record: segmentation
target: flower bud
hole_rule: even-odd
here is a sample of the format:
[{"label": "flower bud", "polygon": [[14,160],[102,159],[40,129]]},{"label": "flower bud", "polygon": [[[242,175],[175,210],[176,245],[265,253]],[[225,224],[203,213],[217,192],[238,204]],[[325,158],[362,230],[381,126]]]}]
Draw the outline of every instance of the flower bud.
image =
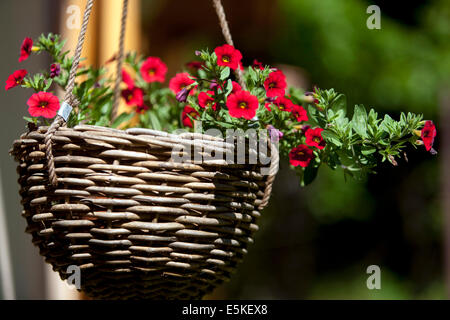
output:
[{"label": "flower bud", "polygon": [[191,90],[189,87],[186,87],[182,89],[176,94],[176,100],[179,102],[186,102],[188,96]]}]

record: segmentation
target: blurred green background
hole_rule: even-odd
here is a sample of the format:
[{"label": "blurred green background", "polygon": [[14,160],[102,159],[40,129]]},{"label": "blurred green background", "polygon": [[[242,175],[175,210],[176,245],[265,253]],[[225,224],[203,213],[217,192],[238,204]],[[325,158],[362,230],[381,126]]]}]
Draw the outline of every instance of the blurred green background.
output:
[{"label": "blurred green background", "polygon": [[[231,281],[215,291],[209,298],[225,299],[446,299],[445,274],[444,214],[441,200],[450,196],[441,189],[443,172],[441,156],[446,145],[440,144],[439,135],[435,145],[439,155],[433,156],[421,150],[407,150],[409,162],[401,161],[398,168],[383,163],[378,169],[378,173],[362,181],[345,181],[342,173],[323,168],[312,185],[302,189],[286,162],[282,163],[275,185],[270,206],[263,213],[255,242],[249,249],[248,255]],[[396,117],[401,110],[424,113],[426,119],[432,119],[441,131],[440,95],[448,93],[450,68],[450,2],[445,0],[411,1],[401,4],[395,1],[335,0],[223,0],[235,43],[244,55],[244,64],[248,65],[256,58],[264,63],[278,65],[309,90],[315,85],[322,88],[333,88],[346,94],[350,105],[361,103]],[[194,59],[194,49],[213,48],[224,43],[211,3],[207,0],[174,1],[160,0],[142,0],[142,14],[145,54],[161,57],[169,66],[170,76],[181,70],[184,62]],[[25,100],[24,94],[15,93],[7,98],[2,94],[2,115],[5,121],[2,131],[2,169],[9,229],[12,234],[12,246],[17,294],[18,298],[42,298],[42,294],[29,289],[43,284],[31,269],[38,265],[26,262],[24,255],[32,256],[34,262],[39,261],[36,253],[22,233],[25,224],[17,208],[18,200],[13,161],[6,154],[8,147],[24,128],[16,126],[21,120],[21,115],[4,107]],[[28,24],[16,23],[23,18],[17,8],[9,15],[8,7],[2,0],[4,23],[15,27],[13,34],[2,30],[8,43],[17,47],[23,37],[56,30],[49,10],[57,0],[27,1],[43,19],[30,19]],[[381,30],[369,30],[365,23],[370,16],[365,9],[373,3],[381,8]],[[368,290],[366,268],[377,264],[381,269],[381,290]],[[3,62],[2,78],[6,79],[12,68]],[[3,53],[4,61],[14,61],[16,52]]]}]

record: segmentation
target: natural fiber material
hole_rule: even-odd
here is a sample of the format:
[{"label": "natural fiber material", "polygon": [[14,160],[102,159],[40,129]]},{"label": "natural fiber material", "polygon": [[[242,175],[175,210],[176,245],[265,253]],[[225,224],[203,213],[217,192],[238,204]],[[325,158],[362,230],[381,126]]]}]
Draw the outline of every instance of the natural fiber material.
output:
[{"label": "natural fiber material", "polygon": [[128,10],[128,0],[123,0],[123,5],[122,12],[120,33],[119,42],[119,51],[117,59],[117,64],[116,77],[115,81],[113,103],[112,114],[111,118],[114,119],[117,117],[120,103],[121,91],[120,87],[122,80],[122,69],[125,53],[125,44],[126,26]]},{"label": "natural fiber material", "polygon": [[[130,129],[125,131],[85,125],[71,129],[62,127],[56,130],[52,138],[57,185],[53,188],[49,182],[44,140],[47,128],[41,128],[23,135],[16,141],[11,152],[19,163],[18,169],[24,215],[28,225],[27,229],[41,253],[63,279],[67,277],[67,268],[71,265],[81,266],[81,289],[93,298],[120,299],[199,299],[229,277],[247,251],[247,245],[253,242],[253,233],[258,229],[257,222],[265,195],[270,188],[274,178],[261,175],[261,165],[240,165],[228,164],[223,160],[204,160],[197,163],[180,163],[171,161],[172,149],[190,146],[203,147],[205,155],[221,152],[234,154],[233,146],[218,138],[197,134],[174,135],[147,129]],[[277,162],[271,164],[271,169],[278,166]]]}]

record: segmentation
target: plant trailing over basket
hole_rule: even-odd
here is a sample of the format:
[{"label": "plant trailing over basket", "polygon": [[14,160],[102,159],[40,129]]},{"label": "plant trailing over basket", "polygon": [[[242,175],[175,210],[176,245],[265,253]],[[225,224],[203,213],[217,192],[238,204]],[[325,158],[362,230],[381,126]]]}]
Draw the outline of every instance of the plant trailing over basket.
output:
[{"label": "plant trailing over basket", "polygon": [[[202,131],[214,128],[226,134],[227,129],[267,129],[273,142],[279,142],[280,154],[289,159],[291,165],[300,176],[303,185],[309,184],[315,177],[320,166],[324,163],[333,169],[342,169],[346,175],[357,177],[372,172],[380,161],[388,161],[395,166],[408,144],[413,146],[424,145],[425,149],[434,154],[433,143],[437,132],[432,121],[424,121],[420,115],[402,113],[398,121],[387,115],[380,117],[376,111],[360,105],[354,107],[352,117],[348,114],[345,96],[334,91],[315,88],[313,92],[305,93],[301,88],[288,88],[283,72],[255,61],[252,66],[242,67],[242,53],[230,45],[223,45],[212,51],[196,51],[199,60],[188,63],[184,72],[178,74],[169,81],[169,88],[165,87],[167,66],[157,57],[146,58],[132,54],[127,55],[122,73],[122,98],[131,109],[113,120],[111,79],[106,75],[106,69],[81,66],[78,71],[74,93],[78,101],[77,112],[72,113],[68,121],[68,125],[86,124],[124,128],[132,126],[168,131],[184,128],[193,130],[195,120],[202,121]],[[58,88],[65,89],[73,61],[63,49],[64,43],[57,34],[41,35],[35,44],[28,38],[23,42],[19,61],[25,61],[31,53],[48,53],[53,60],[47,71],[33,75],[22,69],[15,72],[8,78],[5,89],[9,90],[19,85],[36,91],[28,101],[30,117],[24,119],[38,125],[48,125],[60,107],[59,101],[53,93]],[[242,83],[238,83],[232,71],[242,72]]]}]

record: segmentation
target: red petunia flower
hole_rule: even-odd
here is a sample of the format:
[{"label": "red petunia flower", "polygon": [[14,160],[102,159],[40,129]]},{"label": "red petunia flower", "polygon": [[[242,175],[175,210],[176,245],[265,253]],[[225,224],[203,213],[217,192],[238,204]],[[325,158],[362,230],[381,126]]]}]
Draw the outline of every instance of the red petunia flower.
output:
[{"label": "red petunia flower", "polygon": [[233,94],[238,92],[242,90],[242,88],[239,83],[238,83],[234,81],[232,81],[232,84],[233,88],[231,93],[233,93]]},{"label": "red petunia flower", "polygon": [[306,139],[305,143],[309,146],[314,147],[316,147],[321,150],[326,146],[326,143],[321,134],[321,132],[325,129],[320,128],[316,128],[314,129],[308,128],[305,133]]},{"label": "red petunia flower", "polygon": [[198,100],[200,107],[204,108],[208,108],[210,107],[214,110],[216,110],[216,106],[217,106],[213,97],[214,93],[213,91],[209,91],[205,92],[200,92],[200,94],[198,96]]},{"label": "red petunia flower", "polygon": [[307,167],[310,163],[311,161],[314,157],[313,151],[307,146],[302,144],[292,149],[289,154],[290,164],[294,166],[295,167],[299,166],[303,167]]},{"label": "red petunia flower", "polygon": [[297,122],[308,121],[307,111],[301,106],[297,105],[293,105],[291,111],[292,114],[295,118]]},{"label": "red petunia flower", "polygon": [[7,91],[13,88],[22,84],[23,80],[27,74],[28,72],[24,69],[23,69],[15,71],[13,74],[10,75],[6,81],[5,91],[6,90]]},{"label": "red petunia flower", "polygon": [[233,70],[235,70],[240,64],[242,57],[242,55],[240,51],[236,49],[233,46],[226,44],[216,48],[214,51],[217,57],[217,64],[220,66],[225,66],[229,67]]},{"label": "red petunia flower", "polygon": [[291,112],[292,109],[294,105],[291,100],[288,99],[283,96],[279,96],[274,102],[274,104],[280,109],[278,110],[284,111]]},{"label": "red petunia flower", "polygon": [[33,45],[33,40],[30,38],[26,37],[23,42],[21,46],[19,62],[21,62],[27,60],[31,53]]},{"label": "red petunia flower", "polygon": [[164,82],[167,71],[167,67],[165,63],[163,63],[161,59],[157,57],[149,57],[142,65],[140,69],[141,75],[144,80],[149,83],[154,82]]},{"label": "red petunia flower", "polygon": [[183,110],[182,112],[181,119],[184,126],[192,128],[193,126],[193,121],[189,117],[190,115],[193,119],[197,119],[199,117],[199,113],[195,109],[188,105],[186,105]]},{"label": "red petunia flower", "polygon": [[181,90],[193,84],[195,81],[191,79],[188,73],[184,72],[185,73],[180,73],[176,74],[176,76],[171,79],[169,83],[169,88],[176,94]]},{"label": "red petunia flower", "polygon": [[421,137],[425,147],[427,151],[428,151],[432,150],[433,144],[437,133],[436,128],[432,120],[427,120],[422,130],[421,131]]},{"label": "red petunia flower", "polygon": [[136,106],[136,113],[142,114],[146,111],[150,109],[149,108],[147,105],[143,104]]},{"label": "red petunia flower", "polygon": [[128,88],[122,91],[122,96],[126,102],[127,105],[132,106],[139,106],[143,105],[143,98],[144,94],[142,89],[135,87],[131,88]]},{"label": "red petunia flower", "polygon": [[40,92],[32,95],[27,102],[27,104],[29,107],[28,111],[32,117],[38,117],[42,116],[42,117],[50,119],[55,117],[60,107],[59,99],[51,93],[45,92]]},{"label": "red petunia flower", "polygon": [[128,89],[134,88],[135,87],[135,83],[130,74],[124,69],[122,69],[122,81],[126,84]]},{"label": "red petunia flower", "polygon": [[254,69],[258,69],[263,70],[265,69],[261,62],[256,59],[254,59],[253,62],[252,66]]},{"label": "red petunia flower", "polygon": [[285,94],[285,90],[287,86],[286,79],[285,75],[280,70],[276,70],[278,71],[271,72],[266,80],[265,79],[264,85],[266,92],[267,97],[271,97],[284,96]]},{"label": "red petunia flower", "polygon": [[234,94],[230,94],[227,100],[226,104],[229,110],[229,114],[233,117],[238,118],[242,117],[248,120],[250,120],[255,117],[259,104],[258,100],[256,96],[250,94],[250,92],[242,90]]}]

